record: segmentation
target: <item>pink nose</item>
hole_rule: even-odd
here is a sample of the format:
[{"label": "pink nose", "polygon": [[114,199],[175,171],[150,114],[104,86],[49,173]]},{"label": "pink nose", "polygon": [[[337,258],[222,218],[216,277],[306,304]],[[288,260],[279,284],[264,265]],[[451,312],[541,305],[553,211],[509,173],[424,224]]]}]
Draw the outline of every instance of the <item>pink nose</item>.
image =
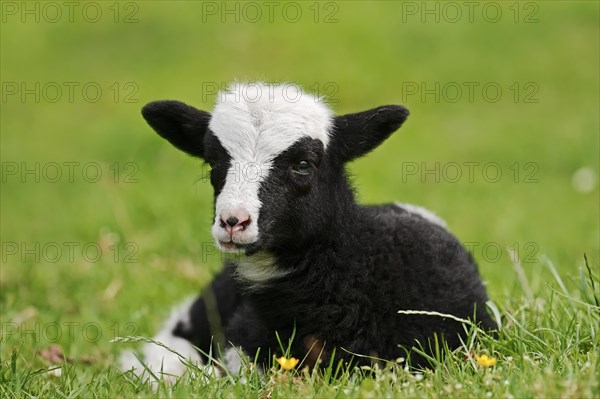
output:
[{"label": "pink nose", "polygon": [[220,219],[220,226],[225,229],[230,236],[237,232],[245,230],[247,226],[251,223],[250,215],[244,211],[239,210],[232,212],[225,212],[221,214]]}]

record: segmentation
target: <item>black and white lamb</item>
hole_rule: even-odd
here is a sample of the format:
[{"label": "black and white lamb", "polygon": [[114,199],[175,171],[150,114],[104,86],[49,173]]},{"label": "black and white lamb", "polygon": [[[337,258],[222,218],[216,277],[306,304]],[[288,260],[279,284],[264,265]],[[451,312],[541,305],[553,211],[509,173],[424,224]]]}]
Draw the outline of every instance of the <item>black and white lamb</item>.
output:
[{"label": "black and white lamb", "polygon": [[[201,296],[178,307],[156,339],[193,362],[207,364],[204,353],[221,353],[229,371],[239,373],[241,351],[253,360],[260,347],[259,362],[263,365],[282,352],[276,333],[285,345],[294,333],[290,354],[314,366],[320,354],[321,366],[332,360],[355,364],[372,361],[352,354],[394,360],[404,356],[416,367],[427,366],[426,360],[412,349],[419,346],[427,352],[434,337],[443,338],[450,348],[456,348],[465,332],[463,325],[454,319],[430,315],[397,313],[401,310],[433,311],[475,321],[485,330],[497,327],[485,310],[487,296],[474,260],[438,217],[421,207],[399,203],[367,206],[357,204],[345,170],[347,163],[373,150],[402,125],[409,113],[400,105],[389,105],[358,113],[336,116],[321,100],[292,85],[234,84],[220,94],[212,114],[177,101],[158,101],[147,104],[141,112],[150,126],[177,148],[210,164],[210,180],[214,189],[215,207],[212,234],[219,250],[236,254]],[[186,369],[180,357],[164,348],[150,343],[143,348],[145,366],[169,378],[183,374]]]}]

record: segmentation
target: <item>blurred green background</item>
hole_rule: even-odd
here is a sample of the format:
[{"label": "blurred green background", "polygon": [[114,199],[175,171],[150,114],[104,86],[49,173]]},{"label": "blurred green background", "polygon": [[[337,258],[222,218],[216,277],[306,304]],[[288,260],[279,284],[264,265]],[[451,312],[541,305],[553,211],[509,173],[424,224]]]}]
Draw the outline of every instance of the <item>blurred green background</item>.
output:
[{"label": "blurred green background", "polygon": [[[592,266],[598,268],[599,234],[599,3],[583,1],[477,3],[472,11],[460,1],[453,9],[440,2],[416,2],[274,3],[273,8],[260,4],[178,1],[76,3],[71,15],[61,2],[56,10],[40,2],[3,2],[1,33],[1,217],[2,265],[0,276],[1,321],[19,329],[6,340],[31,352],[49,341],[24,334],[22,324],[34,329],[52,322],[77,322],[74,340],[65,333],[55,340],[74,355],[98,350],[110,357],[122,348],[107,341],[118,334],[152,335],[173,304],[198,291],[222,265],[211,244],[212,188],[202,178],[201,162],[176,151],[148,128],[138,112],[144,103],[159,99],[178,99],[207,110],[212,107],[215,89],[236,79],[295,82],[327,98],[337,113],[355,112],[388,103],[404,103],[412,113],[407,123],[380,148],[349,166],[362,203],[401,201],[423,205],[443,217],[462,242],[470,243],[492,297],[500,302],[520,290],[507,248],[514,248],[532,285],[540,287],[548,275],[547,257],[565,278],[576,278],[586,252]],[[83,324],[99,323],[101,338],[81,339]]]}]

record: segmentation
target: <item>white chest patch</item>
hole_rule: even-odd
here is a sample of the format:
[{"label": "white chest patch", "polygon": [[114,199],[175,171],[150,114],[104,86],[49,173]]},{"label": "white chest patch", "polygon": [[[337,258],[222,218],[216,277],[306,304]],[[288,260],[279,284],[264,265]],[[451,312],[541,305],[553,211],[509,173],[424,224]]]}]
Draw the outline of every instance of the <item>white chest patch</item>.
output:
[{"label": "white chest patch", "polygon": [[258,240],[258,216],[261,205],[258,195],[260,183],[266,179],[274,159],[301,138],[306,137],[320,140],[326,149],[329,142],[329,136],[333,121],[332,111],[319,98],[303,92],[298,86],[290,84],[270,85],[262,83],[233,83],[227,92],[220,92],[209,126],[211,130],[231,157],[231,165],[223,188],[216,200],[215,219],[212,231],[217,243],[228,240],[227,234],[220,224],[220,215],[239,208],[247,211],[252,221],[236,241],[245,244]]},{"label": "white chest patch", "polygon": [[263,287],[265,283],[276,278],[282,277],[288,274],[285,270],[279,269],[275,263],[275,261],[271,255],[264,253],[258,253],[251,256],[244,257],[239,260],[236,270],[236,274],[241,278],[250,284],[250,289],[255,289]]}]

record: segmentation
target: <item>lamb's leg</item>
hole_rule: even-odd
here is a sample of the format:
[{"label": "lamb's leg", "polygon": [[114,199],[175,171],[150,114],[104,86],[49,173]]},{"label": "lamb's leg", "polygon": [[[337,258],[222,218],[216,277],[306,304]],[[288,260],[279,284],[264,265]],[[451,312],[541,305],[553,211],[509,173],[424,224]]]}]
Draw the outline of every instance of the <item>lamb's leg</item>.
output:
[{"label": "lamb's leg", "polygon": [[239,375],[247,360],[254,361],[256,355],[259,350],[259,363],[257,366],[260,372],[260,366],[265,365],[269,359],[269,354],[274,333],[270,331],[261,321],[251,304],[244,302],[237,310],[230,320],[225,333],[228,343],[224,352],[223,357],[226,366],[229,372],[235,375]]},{"label": "lamb's leg", "polygon": [[241,303],[241,295],[233,277],[233,265],[227,265],[224,271],[220,273],[191,306],[189,310],[189,323],[182,322],[176,325],[172,335],[183,338],[191,342],[203,352],[202,359],[208,360],[204,354],[212,354],[215,358],[226,345],[224,337],[224,330]]},{"label": "lamb's leg", "polygon": [[[239,291],[233,279],[231,264],[227,266],[204,291],[202,295],[194,299],[188,300],[176,307],[160,332],[155,336],[154,340],[163,343],[168,349],[153,343],[145,343],[142,350],[142,359],[147,368],[157,375],[162,373],[161,377],[165,380],[172,380],[184,374],[187,369],[185,362],[189,361],[196,364],[206,364],[209,360],[205,354],[218,354],[218,347],[224,348],[223,330],[240,304],[241,298]],[[133,353],[129,352],[122,355],[120,361],[122,369],[128,370],[132,368],[140,375],[144,373],[145,368],[137,359]],[[195,348],[200,349],[200,354]]]}]

